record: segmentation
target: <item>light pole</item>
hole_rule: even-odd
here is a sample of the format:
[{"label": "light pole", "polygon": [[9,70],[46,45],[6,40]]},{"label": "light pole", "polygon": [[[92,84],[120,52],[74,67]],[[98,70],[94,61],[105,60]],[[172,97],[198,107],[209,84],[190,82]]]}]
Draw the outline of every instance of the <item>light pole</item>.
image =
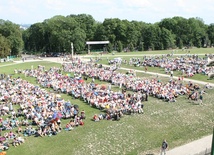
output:
[{"label": "light pole", "polygon": [[73,42],[71,42],[71,55],[73,59]]}]

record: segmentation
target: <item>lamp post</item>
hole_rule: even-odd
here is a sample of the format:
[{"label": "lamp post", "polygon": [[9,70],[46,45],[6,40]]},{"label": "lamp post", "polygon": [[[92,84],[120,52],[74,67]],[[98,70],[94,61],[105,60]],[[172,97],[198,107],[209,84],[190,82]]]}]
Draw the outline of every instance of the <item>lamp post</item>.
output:
[{"label": "lamp post", "polygon": [[73,42],[71,42],[71,56],[73,59]]},{"label": "lamp post", "polygon": [[213,135],[211,148],[211,155],[214,155],[214,126],[213,128]]}]

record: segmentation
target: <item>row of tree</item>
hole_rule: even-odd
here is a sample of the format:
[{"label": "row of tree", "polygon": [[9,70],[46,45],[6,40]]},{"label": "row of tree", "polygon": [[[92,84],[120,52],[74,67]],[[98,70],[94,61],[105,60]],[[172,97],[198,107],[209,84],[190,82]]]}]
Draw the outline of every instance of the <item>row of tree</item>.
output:
[{"label": "row of tree", "polygon": [[0,58],[3,57],[5,57],[11,55],[18,55],[18,54],[23,48],[24,42],[23,44],[22,33],[22,29],[21,31],[20,26],[9,21],[0,20]]},{"label": "row of tree", "polygon": [[[92,15],[80,14],[81,15],[55,16],[40,23],[36,23],[32,25],[26,30],[21,30],[17,24],[13,24],[12,22],[0,20],[0,56],[7,55],[11,52],[11,54],[17,54],[22,48],[26,51],[43,52],[49,53],[54,52],[69,53],[71,50],[71,41],[74,45],[74,51],[80,53],[87,51],[86,41],[102,41],[107,40],[111,42],[105,47],[109,51],[115,50],[119,51],[125,50],[130,51],[139,50],[137,51],[152,50],[157,50],[177,48],[190,47],[196,46],[197,47],[203,47],[212,46],[214,43],[214,24],[206,25],[201,18],[191,18],[187,19],[182,17],[165,18],[159,22],[152,24],[143,22],[135,21],[121,20],[117,18],[105,19],[104,22],[96,22]],[[91,48],[102,48],[103,46],[98,45]]]}]

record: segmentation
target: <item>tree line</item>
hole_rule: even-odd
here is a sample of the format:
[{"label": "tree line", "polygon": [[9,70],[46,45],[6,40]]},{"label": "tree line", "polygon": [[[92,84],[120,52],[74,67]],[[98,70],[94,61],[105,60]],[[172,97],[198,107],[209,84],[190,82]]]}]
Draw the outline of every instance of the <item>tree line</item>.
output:
[{"label": "tree line", "polygon": [[[102,22],[98,22],[90,15],[85,14],[73,15],[64,16],[58,15],[38,23],[32,24],[28,29],[24,30],[19,27],[20,26],[9,21],[0,20],[0,57],[11,54],[17,54],[22,50],[30,52],[36,52],[40,53],[44,52],[49,53],[53,52],[70,53],[71,49],[71,42],[73,42],[75,52],[79,53],[83,53],[87,51],[86,41],[102,41],[107,40],[111,42],[105,48],[110,52],[114,50],[120,52],[124,50],[127,51],[137,51],[158,50],[179,48],[188,47],[211,47],[214,43],[214,24],[206,25],[201,18],[191,18],[187,19],[182,17],[165,18],[158,22],[153,24],[140,21],[135,21],[121,20],[117,18],[112,18],[106,19]],[[96,45],[91,48],[103,48],[103,45]]]}]

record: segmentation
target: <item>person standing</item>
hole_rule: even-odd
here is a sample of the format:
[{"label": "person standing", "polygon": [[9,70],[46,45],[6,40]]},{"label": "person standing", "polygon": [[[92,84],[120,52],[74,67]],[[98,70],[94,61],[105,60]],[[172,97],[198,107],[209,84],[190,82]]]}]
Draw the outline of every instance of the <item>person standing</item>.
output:
[{"label": "person standing", "polygon": [[171,70],[170,73],[171,78],[173,78],[173,70]]},{"label": "person standing", "polygon": [[168,148],[168,144],[166,140],[163,140],[161,148],[161,155],[166,155],[166,151]]}]

